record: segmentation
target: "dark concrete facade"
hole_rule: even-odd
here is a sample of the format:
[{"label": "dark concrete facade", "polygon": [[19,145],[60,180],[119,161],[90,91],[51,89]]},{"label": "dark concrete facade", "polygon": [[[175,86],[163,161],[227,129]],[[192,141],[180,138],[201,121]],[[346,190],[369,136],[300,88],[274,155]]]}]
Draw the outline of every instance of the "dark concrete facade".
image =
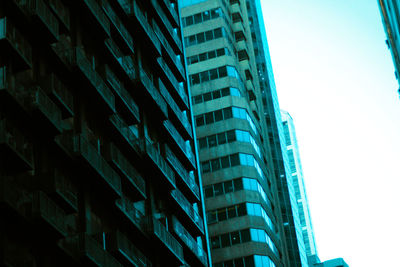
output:
[{"label": "dark concrete facade", "polygon": [[179,10],[177,0],[25,0],[1,0],[0,5],[0,266],[209,266],[207,229],[204,222],[204,203],[200,188],[201,179],[197,169],[198,162],[184,59]]}]

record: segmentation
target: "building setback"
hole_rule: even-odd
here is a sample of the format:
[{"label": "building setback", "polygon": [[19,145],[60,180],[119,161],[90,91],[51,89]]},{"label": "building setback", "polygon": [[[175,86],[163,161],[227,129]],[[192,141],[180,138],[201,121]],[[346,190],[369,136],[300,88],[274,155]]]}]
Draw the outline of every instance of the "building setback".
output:
[{"label": "building setback", "polygon": [[281,111],[281,115],[283,122],[283,126],[288,156],[289,160],[292,183],[294,188],[295,196],[300,220],[300,224],[303,238],[304,244],[309,266],[313,266],[310,257],[314,258],[318,258],[310,211],[306,192],[305,185],[300,156],[294,123],[292,118],[289,113],[285,111]]},{"label": "building setback", "polygon": [[[395,75],[400,85],[400,78],[399,80],[400,70],[400,31],[400,17],[399,4],[400,4],[398,0],[378,0],[380,8],[384,29],[386,33],[387,37],[386,43],[391,52],[395,68]],[[400,89],[398,90],[399,94],[400,94]]]},{"label": "building setback", "polygon": [[[279,125],[274,116],[279,116],[279,104],[276,112],[277,99],[274,85],[270,85],[269,76],[273,76],[269,61],[255,53],[256,49],[264,49],[267,44],[263,42],[260,25],[254,23],[261,15],[260,1],[218,0],[182,0],[183,5],[181,11],[186,55],[199,150],[199,155],[205,199],[213,265],[217,266],[300,266],[289,261],[279,194],[275,167],[275,161],[282,158],[282,150],[275,150],[275,154],[271,154],[272,145],[281,147],[278,130],[274,128],[273,136],[266,116],[270,116],[269,124]],[[265,64],[261,73],[258,64]],[[264,90],[270,90],[266,96]],[[265,106],[270,109],[264,111]]]},{"label": "building setback", "polygon": [[0,255],[0,266],[209,266],[207,229],[204,223],[204,205],[197,166],[198,162],[183,52],[178,4],[175,0],[64,0],[1,0],[0,5]]}]

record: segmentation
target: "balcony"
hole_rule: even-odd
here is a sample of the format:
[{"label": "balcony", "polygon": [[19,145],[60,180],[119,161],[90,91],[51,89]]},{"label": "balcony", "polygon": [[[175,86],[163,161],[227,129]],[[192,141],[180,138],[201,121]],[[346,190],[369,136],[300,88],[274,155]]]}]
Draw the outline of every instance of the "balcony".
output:
[{"label": "balcony", "polygon": [[123,143],[127,144],[130,148],[132,148],[136,155],[141,156],[144,151],[143,143],[139,141],[139,136],[134,133],[131,129],[130,126],[125,123],[118,115],[119,114],[114,114],[109,117],[110,121],[117,131],[117,133],[121,136],[124,141]]},{"label": "balcony", "polygon": [[168,66],[161,56],[157,59],[158,65],[160,66],[162,74],[165,76],[169,83],[175,90],[171,90],[178,96],[180,107],[183,109],[188,109],[188,96],[185,90],[184,86],[184,82],[178,82]]},{"label": "balcony", "polygon": [[137,21],[141,27],[140,28],[150,40],[151,42],[146,44],[152,45],[151,46],[154,52],[156,52],[156,56],[160,56],[161,54],[161,47],[160,43],[155,34],[154,31],[151,26],[152,24],[148,22],[148,18],[146,13],[143,12],[140,8],[137,3],[137,0],[118,0],[119,3],[122,8],[126,14]]},{"label": "balcony", "polygon": [[5,17],[0,19],[0,48],[2,51],[3,55],[8,56],[12,58],[13,66],[15,63],[15,67],[19,69],[26,69],[31,68],[32,64],[32,50],[31,46],[28,42],[13,25],[8,18]]},{"label": "balcony", "polygon": [[[165,28],[168,33],[168,37],[172,43],[174,51],[178,54],[182,54],[182,42],[179,34],[178,27],[178,25],[174,30],[174,28],[171,24],[169,19],[166,16],[164,12],[156,0],[151,0],[151,2],[162,22],[163,27]],[[153,28],[155,23],[153,20]]]},{"label": "balcony", "polygon": [[[175,175],[173,171],[168,165],[168,164],[157,149],[153,146],[155,145],[151,143],[146,139],[145,140],[145,147],[146,155],[150,158],[153,163],[153,168],[154,166],[157,170],[158,168],[159,173],[158,177],[160,177],[162,182],[165,187],[161,187],[165,190],[170,190],[176,188],[175,177]],[[150,172],[154,175],[155,175],[154,172]]]},{"label": "balcony", "polygon": [[15,84],[15,79],[13,79],[14,75],[10,72],[10,68],[5,66],[0,68],[0,105],[6,110],[10,111],[14,115],[21,114],[21,117],[26,117],[27,115],[26,109],[24,104],[26,93],[26,89],[22,86]]},{"label": "balcony", "polygon": [[[199,187],[195,180],[195,178],[193,172],[188,172],[186,169],[165,143],[165,153],[166,159],[174,169],[176,172],[182,179],[188,190],[185,190],[192,195],[191,200],[194,201],[199,201],[200,199],[200,192]],[[184,188],[186,187],[181,187]]]},{"label": "balcony", "polygon": [[174,71],[174,74],[178,76],[180,81],[182,81],[186,80],[186,77],[185,70],[182,63],[180,59],[173,50],[169,43],[166,39],[164,35],[157,24],[154,21],[153,26],[154,30],[162,45],[165,51],[167,52],[168,56],[167,58],[174,67],[172,70]]},{"label": "balcony", "polygon": [[56,75],[53,73],[41,79],[41,87],[50,97],[61,109],[63,117],[70,117],[74,115],[74,109],[73,96],[65,84],[60,81]]},{"label": "balcony", "polygon": [[24,191],[16,185],[14,181],[13,181],[8,177],[0,176],[0,207],[2,214],[2,219],[11,218],[5,211],[11,211],[12,214],[16,214],[25,221],[27,215],[30,210],[32,201],[32,195]]},{"label": "balcony", "polygon": [[192,130],[192,126],[190,123],[186,112],[181,111],[181,110],[176,103],[165,87],[161,80],[159,78],[159,84],[160,92],[173,112],[178,122],[177,124],[179,125],[186,138],[192,139],[193,137]]},{"label": "balcony", "polygon": [[173,125],[169,120],[165,120],[163,123],[164,127],[170,135],[180,149],[181,153],[183,153],[185,160],[186,158],[185,162],[187,162],[191,168],[195,168],[196,164],[195,161],[195,157],[191,147],[189,143],[191,141],[185,141],[178,132]]},{"label": "balcony", "polygon": [[126,76],[128,80],[133,81],[136,79],[136,67],[131,55],[127,55],[127,56],[123,55],[119,48],[118,47],[114,42],[112,39],[109,39],[105,40],[105,45],[108,50],[114,59],[117,66],[119,66],[122,70],[122,71]]},{"label": "balcony", "polygon": [[108,250],[115,255],[115,257],[122,262],[126,263],[126,265],[138,267],[151,267],[152,263],[144,255],[127,237],[120,232],[116,231],[107,235],[107,240]]},{"label": "balcony", "polygon": [[55,169],[53,172],[46,174],[41,175],[39,178],[41,182],[41,185],[49,196],[53,197],[58,204],[67,212],[77,212],[78,206],[78,190],[71,181],[71,178],[67,177],[61,170]]},{"label": "balcony", "polygon": [[145,231],[145,223],[146,223],[144,215],[140,211],[135,208],[134,203],[130,200],[124,197],[116,200],[115,204],[117,207],[122,213],[123,217],[129,221],[129,224],[131,224],[137,228],[135,229],[137,229],[143,232]]},{"label": "balcony", "polygon": [[175,27],[179,27],[179,18],[177,10],[177,6],[175,4],[173,5],[170,0],[162,0],[164,1],[159,1],[163,3],[165,7],[168,11],[167,13],[169,17],[173,20],[171,20],[174,26]]},{"label": "balcony", "polygon": [[152,81],[146,73],[141,67],[139,73],[139,77],[137,80],[147,93],[146,95],[152,99],[151,103],[154,103],[159,111],[159,112],[155,113],[153,110],[153,114],[161,116],[162,119],[166,119],[168,116],[167,105],[165,101],[155,86]]},{"label": "balcony", "polygon": [[114,91],[119,97],[116,101],[121,103],[122,111],[126,118],[128,123],[133,124],[140,122],[140,118],[139,107],[128,92],[123,84],[116,76],[112,70],[106,64],[104,67],[104,73],[105,79],[108,84]]},{"label": "balcony", "polygon": [[31,88],[27,97],[27,103],[31,112],[36,115],[47,123],[47,127],[50,127],[53,133],[61,133],[63,130],[63,123],[61,114],[61,110],[58,107],[44,92],[39,86],[34,86],[36,87]]},{"label": "balcony", "polygon": [[139,199],[146,199],[146,188],[145,182],[141,175],[138,172],[131,164],[123,155],[115,145],[111,143],[110,146],[109,157],[112,165],[119,171],[119,173],[127,179],[129,186],[132,192],[134,192],[134,196]]},{"label": "balcony", "polygon": [[102,1],[102,7],[107,16],[109,17],[116,30],[123,41],[124,42],[129,54],[135,54],[133,38],[132,37],[118,16],[112,8],[110,4],[108,2]]},{"label": "balcony", "polygon": [[187,247],[197,258],[200,262],[201,262],[202,266],[208,266],[207,254],[206,253],[202,248],[182,225],[174,216],[173,218],[173,227],[174,231],[179,238],[180,238]]},{"label": "balcony", "polygon": [[28,170],[32,170],[34,166],[33,149],[32,144],[28,141],[26,137],[21,134],[18,130],[11,125],[5,120],[0,120],[0,152],[5,156],[2,159],[4,164],[3,166],[7,168],[15,169],[21,171]]},{"label": "balcony", "polygon": [[[200,235],[204,234],[204,222],[202,218],[198,213],[193,207],[192,205],[178,189],[176,189],[170,192],[172,197],[176,202],[179,206],[186,214],[190,219],[190,220],[196,227],[192,228],[196,233],[196,234]],[[181,216],[184,220],[183,216]]]},{"label": "balcony", "polygon": [[39,190],[38,192],[34,192],[33,196],[32,209],[32,216],[35,221],[42,221],[50,227],[58,237],[63,237],[67,236],[67,230],[66,217],[67,217],[66,213],[43,192]]},{"label": "balcony", "polygon": [[97,2],[98,1],[92,0],[84,0],[82,1],[85,7],[87,7],[90,12],[90,13],[93,18],[97,23],[101,32],[102,36],[106,38],[111,36],[110,35],[110,22],[109,20]]},{"label": "balcony", "polygon": [[28,0],[26,6],[29,12],[34,18],[38,23],[43,30],[44,35],[42,36],[51,42],[56,42],[59,38],[59,26],[57,18],[53,15],[51,11],[48,7],[43,0]]},{"label": "balcony", "polygon": [[77,135],[68,134],[64,134],[56,137],[55,141],[65,152],[74,158],[79,158],[83,159],[85,163],[95,171],[102,179],[102,181],[106,188],[105,192],[115,199],[121,196],[121,181],[119,176],[110,166],[94,146],[81,134]]},{"label": "balcony", "polygon": [[101,244],[88,234],[86,233],[81,233],[72,237],[68,237],[62,240],[60,244],[61,247],[68,252],[78,259],[82,259],[84,262],[84,266],[96,266],[101,267],[105,266],[110,267],[123,267],[114,257],[112,257],[109,253],[103,249],[103,244]]},{"label": "balcony", "polygon": [[49,4],[50,9],[56,14],[62,23],[65,28],[69,31],[70,29],[70,14],[69,10],[61,1],[57,0],[49,0],[48,4]]},{"label": "balcony", "polygon": [[147,232],[148,232],[153,235],[160,241],[163,246],[167,248],[173,257],[176,262],[180,265],[184,263],[183,250],[182,246],[180,244],[172,235],[163,224],[153,217],[149,217],[147,218],[149,222],[148,224],[147,222],[147,228],[148,226]]}]

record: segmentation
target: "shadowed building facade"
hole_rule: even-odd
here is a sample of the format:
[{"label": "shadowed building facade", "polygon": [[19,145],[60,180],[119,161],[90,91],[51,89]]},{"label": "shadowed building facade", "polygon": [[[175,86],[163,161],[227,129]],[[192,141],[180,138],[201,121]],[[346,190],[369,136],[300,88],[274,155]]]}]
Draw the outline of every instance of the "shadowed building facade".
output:
[{"label": "shadowed building facade", "polygon": [[204,223],[204,205],[201,188],[201,180],[197,168],[198,163],[185,64],[178,4],[176,0],[80,0],[69,1],[53,0],[1,0],[0,5],[0,255],[0,266],[209,266],[207,229]]},{"label": "shadowed building facade", "polygon": [[[282,128],[276,94],[268,50],[264,53],[267,47],[264,26],[258,22],[263,20],[259,1],[219,0],[182,0],[183,5],[181,10],[185,48],[199,151],[199,155],[205,198],[212,259],[214,266],[299,266],[300,256],[293,256],[294,261],[289,261],[281,205],[280,187],[288,185],[279,181],[286,180],[286,176],[280,177],[281,172],[275,169],[277,160],[281,162],[280,169],[285,172],[283,165],[283,146],[279,135],[283,135],[283,130],[278,134],[278,125]],[[297,235],[293,242],[297,247]],[[299,254],[298,250],[294,250],[292,254]],[[289,200],[285,205],[292,205]],[[290,208],[287,213],[292,212]]]},{"label": "shadowed building facade", "polygon": [[[387,38],[386,43],[391,52],[392,58],[394,63],[395,71],[395,75],[400,85],[399,74],[400,76],[400,59],[399,55],[400,51],[400,10],[399,12],[400,2],[397,0],[377,0],[380,8],[384,29],[388,39]],[[400,88],[399,93],[400,95]]]}]

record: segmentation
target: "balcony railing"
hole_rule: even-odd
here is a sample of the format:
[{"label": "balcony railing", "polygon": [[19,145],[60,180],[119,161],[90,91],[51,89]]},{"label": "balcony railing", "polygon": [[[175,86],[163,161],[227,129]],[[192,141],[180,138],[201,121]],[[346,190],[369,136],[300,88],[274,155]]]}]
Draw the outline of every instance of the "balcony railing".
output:
[{"label": "balcony railing", "polygon": [[17,64],[17,59],[23,68],[30,68],[32,64],[32,50],[31,46],[23,36],[19,32],[10,21],[8,18],[5,17],[0,19],[0,42],[7,40],[9,44],[19,56],[18,58],[14,58]]},{"label": "balcony railing", "polygon": [[163,71],[169,82],[179,96],[181,101],[186,109],[188,108],[188,96],[184,88],[183,82],[179,83],[176,79],[174,75],[171,71],[167,64],[165,62],[162,57],[160,57],[156,60]]},{"label": "balcony railing", "polygon": [[114,144],[110,144],[110,156],[111,160],[113,163],[128,180],[130,184],[134,186],[141,196],[142,198],[146,198],[146,193],[145,182],[141,175],[138,172],[122,154]]},{"label": "balcony railing", "polygon": [[74,255],[78,258],[84,257],[85,259],[89,261],[96,266],[119,267],[124,266],[121,264],[113,257],[106,251],[103,249],[103,245],[98,242],[92,237],[86,233],[81,233],[72,237],[68,237],[61,241],[60,246]]},{"label": "balcony railing", "polygon": [[50,7],[53,11],[59,18],[67,30],[70,30],[70,15],[69,10],[61,1],[57,0],[49,0],[49,5]]},{"label": "balcony railing", "polygon": [[163,123],[164,126],[170,134],[175,142],[176,142],[178,146],[182,152],[187,158],[187,159],[194,168],[195,166],[195,157],[191,147],[189,143],[188,142],[190,141],[185,141],[169,120],[165,120]]},{"label": "balcony railing", "polygon": [[33,155],[33,147],[31,143],[15,128],[8,124],[6,120],[0,120],[0,145],[4,144],[8,146],[23,163],[22,168],[32,169],[34,164]]},{"label": "balcony railing", "polygon": [[[16,186],[15,182],[8,180],[8,177],[0,176],[0,206],[6,205],[14,211],[16,211],[19,215],[24,217],[25,219],[28,214],[28,210],[30,213],[30,208],[32,201],[32,194],[29,194],[20,188]],[[3,212],[5,217],[4,210]]]},{"label": "balcony railing", "polygon": [[63,109],[64,113],[68,114],[68,116],[73,116],[74,114],[74,109],[73,96],[65,84],[60,81],[55,74],[51,74],[49,75],[41,81],[41,87],[46,93],[51,95],[53,100],[56,100],[60,105]]},{"label": "balcony railing", "polygon": [[178,159],[173,153],[169,147],[165,144],[165,149],[166,159],[175,170],[182,179],[193,193],[197,199],[198,201],[200,197],[200,192],[199,187],[195,181],[194,177],[193,172],[188,172],[186,169]]},{"label": "balcony railing", "polygon": [[128,199],[124,197],[120,199],[117,199],[115,203],[116,205],[122,212],[137,228],[141,230],[145,230],[144,228],[146,225],[146,223],[144,215],[140,211],[136,209],[133,202]]},{"label": "balcony railing", "polygon": [[175,175],[173,171],[168,165],[168,164],[157,149],[146,139],[145,140],[145,146],[146,154],[151,158],[153,162],[167,179],[170,185],[174,188],[176,187]]},{"label": "balcony railing", "polygon": [[122,69],[127,76],[132,81],[136,79],[136,67],[131,55],[127,55],[127,56],[123,55],[119,48],[118,47],[114,42],[112,39],[109,39],[105,40],[105,45],[108,49],[118,64]]},{"label": "balcony railing", "polygon": [[65,237],[67,234],[66,213],[58,206],[42,191],[37,191],[39,192],[34,192],[33,197],[32,210],[32,214],[35,219],[42,219],[45,221],[61,235]]},{"label": "balcony railing", "polygon": [[147,92],[150,96],[155,102],[160,110],[163,117],[166,118],[168,117],[167,105],[163,98],[160,94],[159,92],[154,85],[152,81],[148,76],[145,71],[141,68],[139,74],[140,72],[140,81],[142,85],[143,85]]},{"label": "balcony railing", "polygon": [[109,237],[109,246],[110,246],[109,250],[114,252],[114,253],[119,255],[120,257],[124,258],[131,264],[138,267],[150,267],[153,265],[136,246],[132,244],[132,242],[124,235],[121,232],[117,231],[107,236]]},{"label": "balcony railing", "polygon": [[185,134],[188,138],[192,138],[193,137],[192,132],[192,126],[189,122],[186,112],[182,112],[168,91],[165,87],[161,80],[159,78],[159,84],[160,92],[169,105],[175,115],[185,130]]},{"label": "balcony railing", "polygon": [[47,118],[47,119],[59,133],[63,130],[62,121],[61,111],[58,107],[44,92],[38,85],[30,90],[28,103],[32,110],[36,110],[40,111],[43,116]]},{"label": "balcony railing", "polygon": [[202,263],[204,266],[208,266],[207,255],[203,249],[202,248],[182,225],[174,216],[173,221],[173,227],[175,232],[184,243],[196,256]]},{"label": "balcony railing", "polygon": [[135,52],[133,39],[132,37],[118,16],[112,8],[110,4],[108,2],[102,1],[102,7],[105,12],[112,22],[126,44],[132,54]]},{"label": "balcony railing", "polygon": [[98,22],[106,36],[110,37],[110,22],[107,17],[102,10],[98,3],[94,0],[83,0],[83,1],[86,7],[87,6],[91,13],[95,18],[97,22]]},{"label": "balcony railing", "polygon": [[185,197],[178,189],[174,189],[176,190],[171,191],[171,195],[176,201],[179,205],[186,213],[191,219],[199,229],[201,233],[204,233],[204,224],[203,220],[198,213],[193,207],[191,204]]},{"label": "balcony railing", "polygon": [[115,197],[121,196],[121,181],[119,176],[110,166],[98,151],[82,134],[78,135],[64,134],[56,137],[56,142],[72,156],[79,156],[83,158],[100,176],[109,187],[109,188],[113,190],[107,192],[112,192]]},{"label": "balcony railing", "polygon": [[125,140],[129,146],[133,148],[138,155],[140,155],[144,152],[144,148],[143,143],[140,142],[139,138],[130,128],[130,126],[125,123],[118,115],[119,114],[114,114],[109,117],[110,121],[118,131]]},{"label": "balcony railing", "polygon": [[137,3],[137,0],[118,0],[119,3],[122,8],[127,15],[137,20],[141,26],[143,30],[151,41],[151,44],[155,49],[158,55],[161,55],[161,47],[160,43],[155,34],[154,31],[149,23],[147,18],[147,14],[142,11],[139,7]]},{"label": "balcony railing", "polygon": [[148,217],[150,218],[146,218],[150,221],[147,225],[153,227],[148,229],[148,231],[156,236],[173,254],[180,263],[183,264],[184,260],[183,253],[183,249],[181,245],[166,228],[163,224],[156,219],[152,217]]},{"label": "balcony railing", "polygon": [[123,84],[116,76],[110,68],[106,65],[104,66],[105,72],[105,78],[108,83],[114,90],[120,98],[130,115],[129,118],[130,118],[130,122],[135,123],[140,122],[139,106],[138,108],[138,106],[126,89]]},{"label": "balcony railing", "polygon": [[52,41],[54,41],[58,40],[59,36],[59,26],[58,21],[47,6],[43,1],[44,0],[28,0],[27,5],[27,7],[30,13],[35,16],[38,17],[41,22],[41,24],[45,26],[47,28]]},{"label": "balcony railing", "polygon": [[179,27],[179,20],[178,11],[177,13],[176,5],[173,6],[170,0],[164,0],[162,1],[169,12],[169,14],[173,20],[174,26]]}]

